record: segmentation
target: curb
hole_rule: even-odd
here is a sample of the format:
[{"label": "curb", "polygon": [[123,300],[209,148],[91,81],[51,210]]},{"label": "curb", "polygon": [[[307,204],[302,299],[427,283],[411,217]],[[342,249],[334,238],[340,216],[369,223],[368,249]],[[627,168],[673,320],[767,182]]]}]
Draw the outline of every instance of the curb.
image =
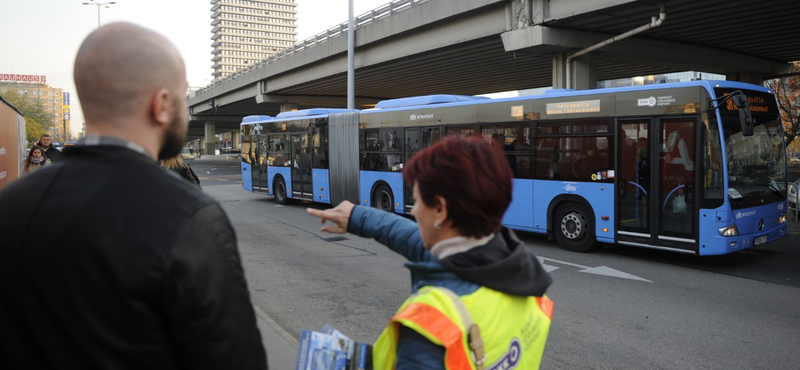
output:
[{"label": "curb", "polygon": [[253,305],[256,316],[258,327],[267,356],[268,367],[272,369],[291,369],[295,368],[299,345],[298,341],[282,328],[261,309],[257,306]]},{"label": "curb", "polygon": [[238,154],[227,154],[225,155],[204,155],[199,158],[193,159],[196,160],[202,161],[209,160],[239,160],[239,157],[240,158]]}]

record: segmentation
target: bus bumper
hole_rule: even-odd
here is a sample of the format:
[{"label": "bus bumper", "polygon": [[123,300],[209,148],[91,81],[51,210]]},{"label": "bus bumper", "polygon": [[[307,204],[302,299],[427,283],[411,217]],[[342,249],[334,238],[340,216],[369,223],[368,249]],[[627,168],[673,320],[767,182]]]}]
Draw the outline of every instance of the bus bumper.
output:
[{"label": "bus bumper", "polygon": [[787,224],[783,223],[774,228],[757,233],[729,237],[717,236],[713,237],[711,243],[701,243],[698,255],[719,255],[726,254],[762,245],[777,240],[786,236],[787,232]]}]

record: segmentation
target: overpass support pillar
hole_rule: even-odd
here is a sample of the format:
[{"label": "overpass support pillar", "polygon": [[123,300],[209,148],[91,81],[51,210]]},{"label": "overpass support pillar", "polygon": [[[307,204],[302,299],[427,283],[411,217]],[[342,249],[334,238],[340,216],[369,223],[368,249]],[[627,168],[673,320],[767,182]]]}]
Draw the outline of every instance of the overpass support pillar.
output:
[{"label": "overpass support pillar", "polygon": [[236,131],[231,133],[232,146],[233,150],[238,150],[240,149],[240,145],[241,135],[240,131]]},{"label": "overpass support pillar", "polygon": [[754,84],[757,85],[761,85],[763,81],[763,74],[756,72],[736,72],[732,73],[726,74],[726,80],[732,81],[736,81]]},{"label": "overpass support pillar", "polygon": [[280,106],[280,111],[283,112],[296,111],[297,109],[297,104],[291,103],[282,103]]},{"label": "overpass support pillar", "polygon": [[578,58],[571,60],[569,64],[570,74],[570,86],[567,86],[567,59],[568,55],[564,52],[553,56],[553,89],[561,89],[568,88],[578,90],[596,89],[597,85],[596,68],[597,63],[595,58],[590,54],[584,55]]},{"label": "overpass support pillar", "polygon": [[215,123],[211,121],[207,121],[205,124],[205,139],[204,137],[205,144],[203,147],[205,155],[215,155],[215,146],[216,142],[215,135]]}]

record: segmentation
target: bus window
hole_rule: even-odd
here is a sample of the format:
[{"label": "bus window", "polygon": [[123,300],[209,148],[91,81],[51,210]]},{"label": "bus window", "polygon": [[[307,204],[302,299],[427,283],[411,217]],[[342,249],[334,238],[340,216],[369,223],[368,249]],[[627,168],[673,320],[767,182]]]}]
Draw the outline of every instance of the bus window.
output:
[{"label": "bus window", "polygon": [[440,134],[440,130],[437,126],[436,128],[422,128],[422,141],[423,145],[422,149],[427,148],[439,142],[441,137]]},{"label": "bus window", "polygon": [[564,148],[564,144],[560,142],[567,140],[563,138],[539,138],[537,142],[535,151],[536,163],[534,171],[536,176],[540,178],[557,180],[561,178],[561,169],[563,165],[564,158],[561,154],[561,148]]},{"label": "bus window", "polygon": [[466,125],[462,126],[455,126],[446,128],[446,136],[457,135],[463,138],[468,136],[477,134],[479,132],[476,125]]},{"label": "bus window", "polygon": [[702,192],[703,206],[709,208],[715,208],[723,205],[724,196],[722,155],[720,134],[715,118],[704,112],[702,116],[701,136],[702,146],[701,152],[704,170],[701,175],[703,176]]},{"label": "bus window", "polygon": [[387,171],[398,172],[402,170],[403,166],[403,145],[401,139],[402,128],[387,128],[385,129],[371,129],[363,130],[360,134],[360,145],[362,148],[360,155],[360,166],[361,170],[370,171]]},{"label": "bus window", "polygon": [[405,160],[406,162],[414,156],[420,148],[419,129],[405,129],[405,143],[404,147],[405,151]]},{"label": "bus window", "polygon": [[273,166],[289,166],[291,162],[289,158],[289,141],[287,134],[270,134],[268,137],[268,147],[269,151],[267,161],[268,165]]},{"label": "bus window", "polygon": [[493,125],[482,126],[481,137],[491,145],[499,146],[506,153],[506,157],[509,165],[515,178],[532,178],[530,151],[530,126],[526,124],[515,123],[511,124]]},{"label": "bus window", "polygon": [[[602,172],[608,171],[611,167],[609,166],[608,145],[608,139],[604,137],[579,138],[579,155],[573,165],[573,170],[577,179],[589,179],[596,180],[605,178]],[[598,177],[597,173],[602,173]]]}]

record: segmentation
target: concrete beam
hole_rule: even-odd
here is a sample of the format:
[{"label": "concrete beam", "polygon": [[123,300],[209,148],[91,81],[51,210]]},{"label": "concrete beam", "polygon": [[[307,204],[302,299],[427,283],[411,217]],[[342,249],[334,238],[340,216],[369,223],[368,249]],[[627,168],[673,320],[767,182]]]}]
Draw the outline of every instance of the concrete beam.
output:
[{"label": "concrete beam", "polygon": [[[623,40],[592,52],[598,60],[617,62],[636,65],[654,65],[677,69],[692,70],[724,74],[745,71],[757,72],[766,75],[786,73],[791,69],[791,65],[742,54],[674,42],[651,40],[636,37]],[[536,26],[502,33],[501,37],[506,51],[512,51],[546,55],[565,52],[573,52],[595,44],[613,36],[559,29],[542,26]]]},{"label": "concrete beam", "polygon": [[[557,0],[549,0],[538,6],[543,10],[546,10],[546,17],[543,17],[542,21],[545,22],[572,17],[593,12],[604,9],[636,2],[640,0],[614,0],[592,1]],[[536,0],[532,0],[537,3],[541,1]]]},{"label": "concrete beam", "polygon": [[189,116],[190,126],[196,124],[201,125],[208,121],[212,121],[218,123],[240,123],[243,117],[239,115],[193,115]]},{"label": "concrete beam", "polygon": [[[256,101],[260,104],[265,103],[274,103],[279,104],[292,103],[298,105],[325,107],[347,107],[347,98],[343,96],[322,96],[300,95],[284,95],[262,94],[256,97]],[[362,98],[356,97],[355,102],[356,106],[373,106],[378,103],[381,99],[367,98]]]},{"label": "concrete beam", "polygon": [[518,0],[510,2],[510,25],[509,29],[519,29],[535,25],[539,25],[596,11],[625,4],[636,2],[638,0],[614,0],[592,1],[556,0]]},{"label": "concrete beam", "polygon": [[253,83],[234,90],[226,91],[215,97],[211,94],[203,95],[208,98],[204,100],[192,100],[198,97],[196,97],[189,100],[189,111],[190,115],[205,113],[213,113],[211,102],[213,99],[215,108],[247,99],[253,98],[260,94],[259,85]]},{"label": "concrete beam", "polygon": [[[414,11],[404,12],[387,19],[393,21],[386,24],[382,23],[366,26],[356,33],[356,45],[367,45],[355,49],[356,80],[358,77],[359,69],[407,57],[414,54],[421,54],[449,46],[455,43],[478,39],[499,34],[506,30],[506,13],[505,6],[488,7],[479,12],[469,13],[442,24],[438,27],[424,27],[416,26],[419,22],[410,17]],[[335,75],[346,73],[347,60],[346,49],[347,38],[334,38],[318,46],[328,51],[325,58],[317,59],[314,64],[306,63],[289,73],[277,75],[268,79],[266,84],[267,92],[272,92]],[[375,29],[378,34],[386,33],[392,27],[403,29],[418,27],[400,37],[386,39],[379,43],[372,41],[366,42],[358,38],[373,37],[368,33],[359,33],[366,29]],[[434,1],[419,6],[421,9],[425,5],[438,3]],[[430,18],[431,14],[423,13],[425,19]],[[447,14],[443,10],[432,14]],[[282,64],[283,60],[276,62],[276,66]],[[453,2],[443,2],[449,4]]]}]

